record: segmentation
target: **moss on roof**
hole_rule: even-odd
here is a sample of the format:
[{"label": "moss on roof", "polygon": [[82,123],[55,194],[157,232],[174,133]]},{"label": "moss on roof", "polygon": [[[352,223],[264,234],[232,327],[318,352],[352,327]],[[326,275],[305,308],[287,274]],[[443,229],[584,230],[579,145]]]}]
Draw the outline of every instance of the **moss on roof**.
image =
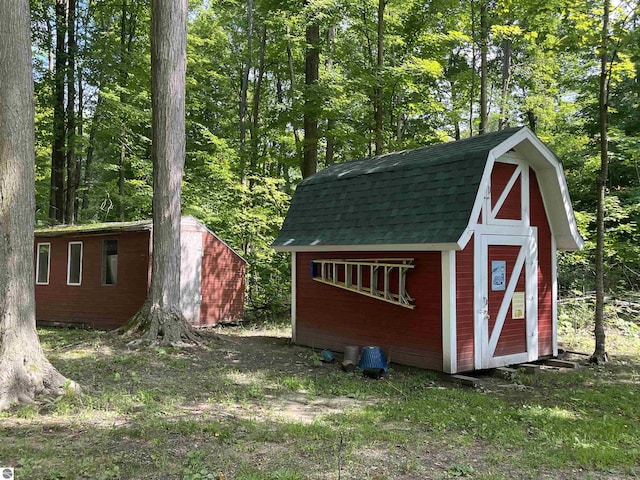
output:
[{"label": "moss on roof", "polygon": [[97,223],[77,225],[62,225],[51,227],[35,229],[35,237],[59,236],[71,234],[105,234],[126,231],[137,231],[150,230],[152,226],[152,220],[142,220],[144,221],[126,222],[113,222]]}]

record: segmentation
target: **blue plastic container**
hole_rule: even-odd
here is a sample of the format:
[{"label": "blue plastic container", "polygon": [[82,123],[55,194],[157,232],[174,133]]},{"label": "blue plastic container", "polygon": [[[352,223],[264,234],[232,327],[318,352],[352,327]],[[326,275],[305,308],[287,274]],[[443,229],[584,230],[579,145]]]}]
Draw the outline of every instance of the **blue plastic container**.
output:
[{"label": "blue plastic container", "polygon": [[385,356],[380,347],[376,346],[367,346],[362,348],[360,356],[359,368],[362,370],[382,370],[386,372],[388,368]]}]

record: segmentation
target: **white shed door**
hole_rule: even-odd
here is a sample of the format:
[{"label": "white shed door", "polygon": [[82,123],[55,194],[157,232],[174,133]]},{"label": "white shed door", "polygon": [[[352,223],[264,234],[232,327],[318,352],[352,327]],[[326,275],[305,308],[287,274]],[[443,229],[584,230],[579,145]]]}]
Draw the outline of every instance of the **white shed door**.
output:
[{"label": "white shed door", "polygon": [[481,283],[479,291],[479,301],[478,320],[480,339],[481,361],[480,368],[490,368],[535,360],[538,356],[537,333],[537,250],[535,236],[495,235],[482,235],[480,257],[482,261]]},{"label": "white shed door", "polygon": [[201,292],[201,276],[203,241],[202,240],[202,233],[197,231],[182,231],[181,236],[181,304],[183,313],[188,321],[193,324],[198,324],[200,320]]}]

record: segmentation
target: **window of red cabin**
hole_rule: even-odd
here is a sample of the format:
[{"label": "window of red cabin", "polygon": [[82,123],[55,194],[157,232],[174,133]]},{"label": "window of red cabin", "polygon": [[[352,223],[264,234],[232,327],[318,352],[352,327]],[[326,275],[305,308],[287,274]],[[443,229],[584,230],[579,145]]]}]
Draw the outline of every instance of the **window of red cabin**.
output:
[{"label": "window of red cabin", "polygon": [[112,240],[103,240],[102,265],[102,285],[116,285],[117,281],[118,263],[118,240],[112,239]]},{"label": "window of red cabin", "polygon": [[36,285],[49,285],[50,265],[50,255],[51,243],[38,243],[37,246],[36,271]]},{"label": "window of red cabin", "polygon": [[69,242],[68,247],[68,256],[67,279],[67,284],[77,286],[81,285],[82,279],[82,266],[83,246],[83,242]]}]

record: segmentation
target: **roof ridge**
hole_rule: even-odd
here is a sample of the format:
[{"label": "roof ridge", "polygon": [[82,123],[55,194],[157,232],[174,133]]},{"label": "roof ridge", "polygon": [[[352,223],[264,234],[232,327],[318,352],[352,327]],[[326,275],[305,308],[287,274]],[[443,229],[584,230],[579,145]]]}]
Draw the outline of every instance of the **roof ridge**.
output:
[{"label": "roof ridge", "polygon": [[[401,167],[402,169],[423,167],[427,164],[434,165],[458,162],[466,153],[476,153],[480,151],[488,151],[512,135],[526,127],[513,127],[508,129],[448,142],[444,142],[367,157],[340,163],[330,166],[305,179],[298,184],[298,188],[322,182],[332,178],[339,179],[378,173]],[[472,144],[477,144],[477,148],[469,151],[465,150]],[[423,157],[431,152],[435,155],[428,158]],[[455,150],[457,152],[452,155],[451,150]]]}]

